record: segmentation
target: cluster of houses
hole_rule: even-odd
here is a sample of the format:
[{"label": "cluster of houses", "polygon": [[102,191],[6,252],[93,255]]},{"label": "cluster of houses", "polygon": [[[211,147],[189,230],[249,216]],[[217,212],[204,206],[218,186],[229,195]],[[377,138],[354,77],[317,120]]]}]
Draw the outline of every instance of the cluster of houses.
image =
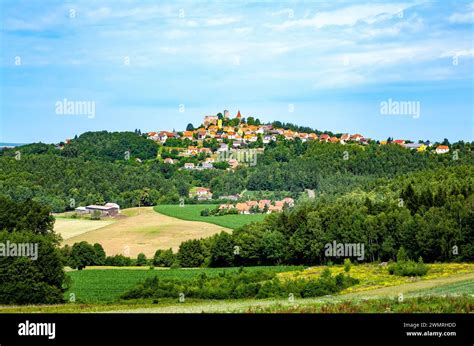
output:
[{"label": "cluster of houses", "polygon": [[220,210],[225,210],[236,209],[240,214],[263,213],[275,213],[282,212],[285,205],[290,208],[294,206],[294,202],[293,198],[287,197],[281,200],[273,202],[269,200],[263,200],[257,201],[253,200],[240,203],[232,204],[221,204],[219,207]]},{"label": "cluster of houses", "polygon": [[117,216],[120,212],[120,207],[118,204],[114,203],[107,203],[104,205],[89,205],[85,207],[79,207],[75,208],[75,212],[79,214],[92,214],[97,211],[99,212],[101,216]]},{"label": "cluster of houses", "polygon": [[[200,146],[189,146],[186,148],[174,148],[179,152],[179,156],[188,157],[196,156],[203,153],[210,156],[212,152],[211,148],[202,147],[202,142],[207,140],[214,139],[220,143],[220,147],[215,151],[226,151],[230,149],[238,149],[256,141],[257,142],[260,137],[263,144],[267,144],[280,138],[288,140],[294,140],[298,138],[303,142],[317,140],[323,142],[345,144],[349,142],[357,143],[367,145],[371,140],[358,133],[354,134],[343,134],[338,137],[327,134],[322,134],[299,132],[281,128],[275,128],[271,125],[249,125],[240,121],[243,118],[239,110],[234,118],[239,120],[238,125],[234,126],[223,125],[229,118],[229,111],[225,110],[222,118],[213,115],[205,116],[202,126],[192,131],[176,132],[163,131],[157,132],[148,132],[148,138],[158,142],[164,143],[170,138],[188,139],[192,141],[197,141]],[[406,143],[406,140],[397,139],[390,142],[421,152],[427,150],[431,145],[429,141],[422,143]],[[438,154],[443,154],[449,152],[449,147],[445,145],[438,145],[434,151]],[[200,168],[189,165],[185,169],[208,169],[212,168],[212,162],[208,162]],[[165,162],[172,164],[176,161],[168,158]],[[389,144],[386,141],[380,141],[381,145]]]},{"label": "cluster of houses", "polygon": [[[238,148],[246,144],[254,142],[261,136],[264,145],[277,140],[278,136],[282,136],[287,140],[293,140],[297,138],[304,142],[311,140],[319,140],[324,142],[341,143],[352,141],[363,143],[368,143],[368,139],[359,134],[344,134],[340,138],[323,134],[319,136],[315,133],[311,133],[297,132],[280,128],[275,128],[271,125],[249,125],[245,123],[241,123],[236,126],[224,126],[222,120],[215,116],[204,116],[203,127],[190,131],[185,131],[181,133],[165,131],[148,133],[148,138],[159,142],[164,143],[170,138],[177,138],[201,141],[208,139],[216,139],[219,143],[225,139],[233,141],[230,147],[234,148]],[[189,156],[196,155],[202,152],[208,153],[209,148],[201,148],[190,146],[179,153],[183,156]],[[226,144],[221,146],[220,150],[228,150],[229,146]],[[224,119],[228,119],[229,112],[225,109],[224,114]],[[242,116],[239,110],[235,118],[240,120]]]},{"label": "cluster of houses", "polygon": [[[427,141],[419,143],[409,143],[405,140],[400,139],[396,139],[391,142],[391,143],[400,145],[408,149],[415,150],[419,152],[423,152],[427,150],[431,145],[430,141]],[[449,147],[446,145],[438,145],[435,150],[436,155],[437,154],[444,154],[449,152]],[[386,141],[381,141],[380,144],[385,145],[389,143]]]}]

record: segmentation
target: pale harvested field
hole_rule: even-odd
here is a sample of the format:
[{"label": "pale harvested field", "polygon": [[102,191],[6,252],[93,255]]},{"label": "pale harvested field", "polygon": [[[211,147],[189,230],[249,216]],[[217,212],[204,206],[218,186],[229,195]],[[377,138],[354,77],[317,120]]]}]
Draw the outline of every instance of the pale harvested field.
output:
[{"label": "pale harvested field", "polygon": [[80,241],[86,241],[89,243],[100,243],[108,255],[123,254],[131,257],[135,257],[140,253],[144,253],[148,258],[152,257],[157,249],[167,249],[171,248],[175,251],[178,250],[180,244],[185,240],[203,238],[211,236],[222,231],[230,232],[232,230],[216,225],[202,222],[186,221],[163,215],[156,212],[150,207],[143,208],[127,209],[126,214],[131,216],[120,218],[114,223],[101,228],[66,239],[63,243],[70,245]]},{"label": "pale harvested field", "polygon": [[55,222],[54,227],[55,232],[61,234],[64,240],[81,235],[82,234],[104,227],[111,224],[115,222],[114,220],[92,220],[76,219],[56,218]]}]

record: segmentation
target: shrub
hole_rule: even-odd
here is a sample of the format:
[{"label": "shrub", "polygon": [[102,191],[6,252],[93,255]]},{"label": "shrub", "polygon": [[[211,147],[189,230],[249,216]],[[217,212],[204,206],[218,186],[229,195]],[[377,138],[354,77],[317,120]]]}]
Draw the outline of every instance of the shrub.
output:
[{"label": "shrub", "polygon": [[100,211],[96,210],[94,210],[90,217],[91,220],[99,220],[101,219],[101,215]]},{"label": "shrub", "polygon": [[406,276],[422,276],[427,274],[429,268],[423,262],[421,256],[417,262],[412,260],[408,260],[398,261],[389,265],[388,270],[391,275]]},{"label": "shrub", "polygon": [[174,262],[170,267],[170,269],[180,269],[181,267],[179,263],[180,262]]},{"label": "shrub", "polygon": [[347,274],[350,271],[351,267],[351,263],[350,259],[345,259],[344,262],[344,270]]}]

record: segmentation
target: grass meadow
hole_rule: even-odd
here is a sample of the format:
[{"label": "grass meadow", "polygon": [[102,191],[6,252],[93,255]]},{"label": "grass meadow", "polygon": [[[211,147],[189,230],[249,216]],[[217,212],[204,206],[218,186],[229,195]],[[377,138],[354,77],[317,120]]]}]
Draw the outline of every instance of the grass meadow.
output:
[{"label": "grass meadow", "polygon": [[198,221],[210,223],[232,229],[236,229],[249,223],[262,221],[266,215],[262,214],[251,214],[245,215],[246,214],[215,216],[209,216],[205,217],[200,215],[201,211],[205,209],[212,209],[218,206],[217,204],[197,204],[195,205],[189,204],[182,207],[175,205],[158,205],[154,207],[154,210],[162,214],[180,219],[191,221]]}]

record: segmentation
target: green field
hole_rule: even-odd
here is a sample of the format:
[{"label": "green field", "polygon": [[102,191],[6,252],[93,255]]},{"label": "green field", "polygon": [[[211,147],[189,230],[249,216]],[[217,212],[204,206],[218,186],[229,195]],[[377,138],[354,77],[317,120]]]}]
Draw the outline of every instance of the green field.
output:
[{"label": "green field", "polygon": [[185,220],[206,222],[233,229],[236,229],[249,223],[262,221],[266,215],[262,214],[251,214],[247,215],[243,214],[236,215],[210,216],[205,217],[200,215],[200,212],[205,209],[212,209],[219,205],[215,204],[209,204],[205,205],[203,204],[193,205],[189,204],[182,207],[175,205],[158,205],[154,207],[154,210],[162,214],[173,217]]},{"label": "green field", "polygon": [[465,280],[467,281],[462,281],[451,284],[443,285],[433,288],[415,291],[415,295],[454,295],[467,294],[473,296],[474,294],[474,280]]},{"label": "green field", "polygon": [[[75,295],[76,302],[81,303],[109,303],[119,298],[119,296],[129,289],[133,287],[140,281],[146,278],[156,276],[160,278],[191,279],[202,273],[211,276],[217,275],[223,271],[235,271],[240,268],[213,268],[191,269],[156,269],[152,270],[134,269],[88,269],[80,271],[71,271],[66,274],[72,279],[72,284],[65,296],[68,301],[71,293]],[[303,267],[287,266],[272,266],[270,267],[247,267],[248,270],[262,270],[276,272],[283,272],[303,269]]]}]

